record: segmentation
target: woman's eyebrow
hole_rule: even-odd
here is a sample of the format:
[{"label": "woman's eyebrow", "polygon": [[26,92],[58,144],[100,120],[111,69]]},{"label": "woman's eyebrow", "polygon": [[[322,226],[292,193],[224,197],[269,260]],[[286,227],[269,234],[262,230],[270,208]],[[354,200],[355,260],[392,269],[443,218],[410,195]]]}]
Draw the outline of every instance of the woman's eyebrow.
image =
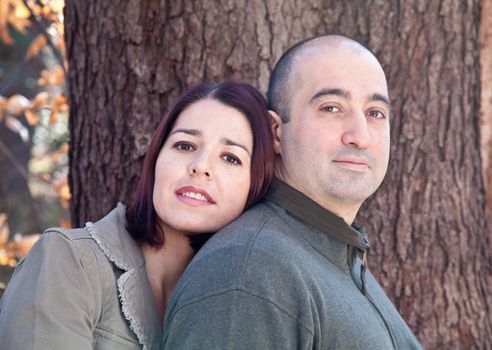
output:
[{"label": "woman's eyebrow", "polygon": [[177,133],[183,133],[194,136],[201,136],[202,134],[203,133],[199,130],[197,129],[176,129],[170,134],[173,135]]},{"label": "woman's eyebrow", "polygon": [[247,149],[247,147],[230,139],[226,138],[222,138],[221,141],[224,144],[230,146],[235,146],[239,147],[243,149],[251,156],[251,152]]}]

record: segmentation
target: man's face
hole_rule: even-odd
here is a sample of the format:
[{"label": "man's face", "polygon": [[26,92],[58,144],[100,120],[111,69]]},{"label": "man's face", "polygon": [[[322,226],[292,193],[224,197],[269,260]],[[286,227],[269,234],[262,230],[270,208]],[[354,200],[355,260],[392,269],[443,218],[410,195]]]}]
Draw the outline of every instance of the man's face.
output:
[{"label": "man's face", "polygon": [[376,59],[367,52],[345,47],[339,47],[328,51],[324,48],[309,49],[298,56],[294,64],[290,121],[280,126],[281,138],[281,178],[323,206],[340,215],[337,209],[343,206],[354,207],[356,213],[363,201],[379,187],[386,172],[389,158],[390,130],[389,120],[390,110],[385,75]]}]

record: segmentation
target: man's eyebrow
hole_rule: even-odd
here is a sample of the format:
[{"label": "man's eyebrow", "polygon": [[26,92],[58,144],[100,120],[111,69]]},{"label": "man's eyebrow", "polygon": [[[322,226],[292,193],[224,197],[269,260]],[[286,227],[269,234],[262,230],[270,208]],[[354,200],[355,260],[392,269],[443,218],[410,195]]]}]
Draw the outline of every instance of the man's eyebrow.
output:
[{"label": "man's eyebrow", "polygon": [[[338,96],[343,97],[347,99],[351,99],[351,95],[349,91],[338,88],[323,88],[311,97],[310,102],[312,102],[318,98],[330,95]],[[384,95],[378,93],[374,93],[368,97],[368,101],[378,101],[382,102],[387,105],[390,111],[392,111],[392,106],[390,100]]]},{"label": "man's eyebrow", "polygon": [[173,135],[177,133],[183,133],[194,136],[201,136],[202,134],[203,133],[199,130],[195,129],[176,129],[170,134]]},{"label": "man's eyebrow", "polygon": [[375,93],[370,96],[369,95],[368,101],[378,101],[382,102],[387,105],[387,106],[391,113],[392,109],[392,106],[390,101],[387,97],[383,95],[378,93]]},{"label": "man's eyebrow", "polygon": [[351,96],[350,92],[342,89],[336,88],[324,88],[320,90],[310,98],[310,102],[312,102],[317,99],[321,97],[329,95],[333,95],[343,97],[349,99]]},{"label": "man's eyebrow", "polygon": [[243,149],[251,156],[251,152],[247,149],[247,147],[239,143],[227,138],[222,138],[221,141],[224,144],[230,146],[235,146],[239,147]]}]

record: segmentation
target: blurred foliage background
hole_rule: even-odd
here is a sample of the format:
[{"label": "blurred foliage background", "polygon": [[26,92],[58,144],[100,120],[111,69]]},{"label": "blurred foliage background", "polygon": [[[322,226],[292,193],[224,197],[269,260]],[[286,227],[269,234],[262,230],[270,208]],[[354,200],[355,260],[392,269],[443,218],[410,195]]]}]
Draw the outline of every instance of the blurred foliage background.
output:
[{"label": "blurred foliage background", "polygon": [[0,0],[0,295],[6,284],[13,267],[20,258],[24,256],[43,230],[51,226],[70,226],[68,207],[70,195],[67,182],[68,162],[68,109],[66,93],[65,74],[67,66],[63,36],[63,0]]}]

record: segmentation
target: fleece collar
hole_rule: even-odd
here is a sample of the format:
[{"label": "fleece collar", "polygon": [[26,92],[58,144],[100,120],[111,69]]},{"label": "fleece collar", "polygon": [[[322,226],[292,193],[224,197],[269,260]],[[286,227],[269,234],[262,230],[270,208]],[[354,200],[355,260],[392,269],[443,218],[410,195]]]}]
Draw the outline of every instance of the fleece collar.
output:
[{"label": "fleece collar", "polygon": [[122,311],[130,326],[144,350],[156,348],[161,341],[162,333],[160,322],[149,283],[147,277],[144,257],[139,247],[130,235],[126,229],[125,206],[119,202],[117,207],[103,218],[95,223],[90,222],[86,223],[86,228],[99,247],[104,253],[109,261],[125,272],[118,278],[117,285]]}]

